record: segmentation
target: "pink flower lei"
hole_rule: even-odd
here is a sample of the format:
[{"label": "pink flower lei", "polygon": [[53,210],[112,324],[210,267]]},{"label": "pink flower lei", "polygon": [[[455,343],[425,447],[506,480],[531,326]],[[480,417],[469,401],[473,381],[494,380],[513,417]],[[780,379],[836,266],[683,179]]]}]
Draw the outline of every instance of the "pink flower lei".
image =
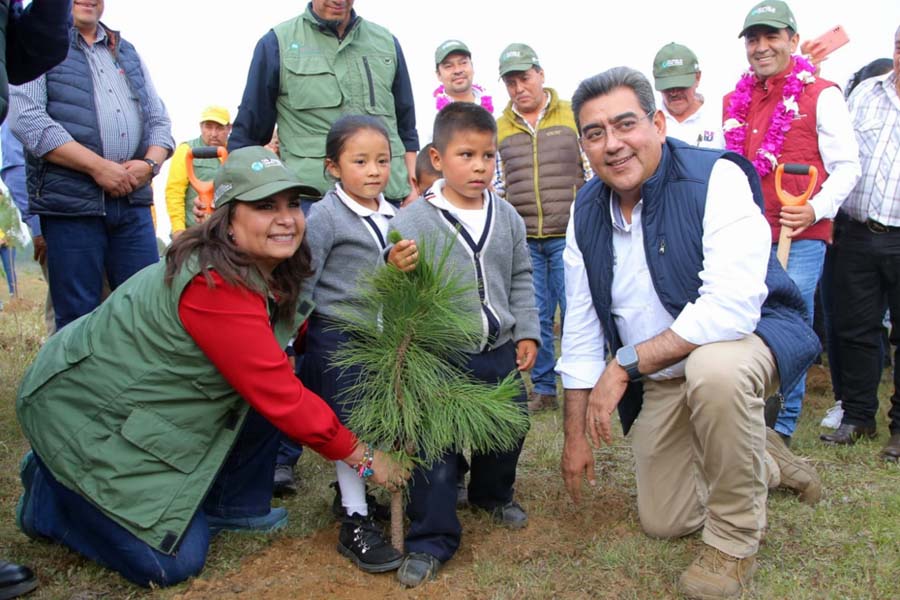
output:
[{"label": "pink flower lei", "polygon": [[[797,99],[805,86],[815,81],[815,67],[802,56],[793,56],[793,69],[785,80],[782,99],[774,109],[765,137],[752,162],[760,177],[765,177],[776,167],[783,148],[785,136],[792,126],[793,117],[799,112]],[[730,99],[726,119],[723,125],[726,149],[740,154],[744,154],[744,145],[747,134],[747,119],[753,88],[756,80],[752,70],[748,70],[741,77]]]},{"label": "pink flower lei", "polygon": [[[485,89],[477,84],[472,85],[474,93],[480,104],[484,109],[493,114],[494,109],[491,96],[484,93]],[[436,108],[438,112],[454,100],[446,94],[444,86],[441,85],[432,93],[436,100]]]}]

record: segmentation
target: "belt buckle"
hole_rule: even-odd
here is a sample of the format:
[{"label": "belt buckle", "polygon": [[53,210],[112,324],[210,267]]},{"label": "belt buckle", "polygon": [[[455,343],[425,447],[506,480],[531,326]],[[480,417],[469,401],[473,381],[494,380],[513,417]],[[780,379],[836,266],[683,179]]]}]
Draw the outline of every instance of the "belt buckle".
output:
[{"label": "belt buckle", "polygon": [[878,234],[882,234],[890,232],[890,228],[870,218],[866,220],[866,225],[867,229],[873,233]]}]

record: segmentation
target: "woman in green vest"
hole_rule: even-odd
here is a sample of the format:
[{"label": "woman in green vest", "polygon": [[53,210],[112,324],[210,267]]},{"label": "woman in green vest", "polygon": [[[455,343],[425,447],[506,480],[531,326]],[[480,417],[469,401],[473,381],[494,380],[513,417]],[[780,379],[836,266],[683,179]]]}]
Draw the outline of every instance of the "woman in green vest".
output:
[{"label": "woman in green vest", "polygon": [[338,420],[329,407],[296,379],[283,350],[313,306],[299,297],[302,280],[311,274],[309,250],[304,239],[305,223],[298,198],[303,187],[272,152],[256,146],[233,151],[215,177],[215,211],[205,223],[184,233],[170,247],[165,262],[147,267],[118,288],[99,308],[73,322],[49,339],[23,378],[17,398],[17,416],[33,450],[23,459],[20,473],[24,489],[16,513],[18,527],[31,538],[54,540],[116,571],[135,584],[168,586],[197,574],[204,566],[210,538],[221,530],[272,531],[286,525],[286,510],[270,507],[274,466],[280,432],[332,460],[344,460],[378,485],[401,486],[408,474],[386,455],[361,443]]}]

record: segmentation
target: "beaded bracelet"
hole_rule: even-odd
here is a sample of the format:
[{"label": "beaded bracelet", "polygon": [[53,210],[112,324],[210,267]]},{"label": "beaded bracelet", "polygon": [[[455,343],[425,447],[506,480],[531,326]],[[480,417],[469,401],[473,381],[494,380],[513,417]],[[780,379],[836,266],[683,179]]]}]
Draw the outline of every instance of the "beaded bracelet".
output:
[{"label": "beaded bracelet", "polygon": [[373,475],[374,471],[372,467],[374,456],[374,452],[371,446],[366,446],[364,453],[363,460],[354,467],[357,471],[358,476],[363,479],[367,479]]}]

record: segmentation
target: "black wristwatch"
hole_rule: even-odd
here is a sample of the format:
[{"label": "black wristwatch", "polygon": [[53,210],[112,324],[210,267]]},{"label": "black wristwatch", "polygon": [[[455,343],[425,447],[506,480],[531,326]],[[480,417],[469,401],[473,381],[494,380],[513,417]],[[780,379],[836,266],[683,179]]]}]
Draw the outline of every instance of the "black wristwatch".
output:
[{"label": "black wristwatch", "polygon": [[642,376],[639,370],[639,359],[638,354],[634,346],[628,345],[620,348],[616,353],[616,361],[627,373],[630,381],[638,381]]},{"label": "black wristwatch", "polygon": [[151,168],[152,178],[158,175],[161,167],[159,163],[152,159],[147,157],[141,159],[148,164]]}]

